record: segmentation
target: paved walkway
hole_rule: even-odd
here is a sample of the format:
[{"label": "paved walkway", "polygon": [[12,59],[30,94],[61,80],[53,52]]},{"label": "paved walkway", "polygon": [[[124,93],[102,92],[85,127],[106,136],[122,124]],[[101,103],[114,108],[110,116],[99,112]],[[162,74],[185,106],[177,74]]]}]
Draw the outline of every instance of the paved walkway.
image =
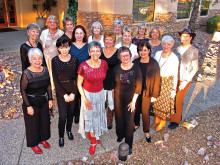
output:
[{"label": "paved walkway", "polygon": [[[34,154],[32,150],[26,146],[24,122],[23,118],[7,120],[0,120],[0,165],[29,165],[33,164],[35,165],[54,164],[62,161],[66,161],[84,157],[84,156],[89,157],[90,155],[89,153],[90,141],[81,137],[77,132],[78,128],[78,125],[73,124],[74,141],[69,141],[65,133],[65,144],[63,148],[58,147],[58,118],[57,113],[51,122],[51,138],[48,140],[52,147],[51,149],[45,149],[40,145],[43,150],[43,154],[39,155]],[[196,82],[191,85],[184,101],[183,119],[187,118],[195,114],[206,110],[214,106],[220,105],[220,99],[219,95],[220,91],[220,80],[213,82],[208,81],[206,82]],[[0,53],[5,52],[19,50],[20,44],[26,41],[25,35],[26,31],[22,30],[23,31],[14,32],[0,33]],[[99,154],[113,149],[118,147],[120,145],[116,141],[115,127],[113,129],[103,135],[101,138],[102,143],[97,145],[96,152],[95,154]],[[134,142],[144,137],[141,126],[135,133],[134,138]],[[151,123],[154,121],[153,117],[151,117]],[[155,131],[151,130],[152,135]],[[167,121],[167,126],[169,123]]]}]

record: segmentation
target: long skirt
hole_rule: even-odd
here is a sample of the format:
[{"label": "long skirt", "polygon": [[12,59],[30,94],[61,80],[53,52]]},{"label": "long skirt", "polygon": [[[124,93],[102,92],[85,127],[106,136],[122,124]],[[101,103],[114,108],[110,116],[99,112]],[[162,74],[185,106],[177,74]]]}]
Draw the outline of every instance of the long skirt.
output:
[{"label": "long skirt", "polygon": [[99,92],[95,93],[89,92],[84,89],[84,92],[86,97],[92,104],[93,109],[91,110],[86,109],[85,105],[82,99],[80,113],[80,114],[79,128],[78,133],[80,133],[84,139],[85,137],[86,139],[85,132],[95,132],[95,137],[97,138],[103,134],[108,131],[107,124],[107,119],[105,106],[105,102],[106,98],[105,99],[105,94],[104,90],[102,90]]},{"label": "long skirt", "polygon": [[169,76],[171,77],[166,78],[162,77],[161,80],[161,84],[160,95],[154,103],[153,107],[155,116],[156,116],[164,120],[169,120],[171,116],[175,113],[174,104],[174,98],[171,98],[171,91],[173,90],[174,86],[173,81],[173,77]]}]

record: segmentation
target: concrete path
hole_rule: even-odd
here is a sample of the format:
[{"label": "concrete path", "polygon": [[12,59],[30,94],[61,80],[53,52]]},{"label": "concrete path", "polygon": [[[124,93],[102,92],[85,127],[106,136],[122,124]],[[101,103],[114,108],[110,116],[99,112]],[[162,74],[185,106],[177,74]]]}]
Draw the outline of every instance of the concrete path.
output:
[{"label": "concrete path", "polygon": [[[88,139],[83,139],[78,133],[78,125],[73,124],[72,131],[74,135],[74,141],[69,141],[65,133],[65,144],[63,148],[58,147],[58,118],[57,113],[51,121],[51,137],[48,142],[51,144],[52,148],[50,149],[44,149],[41,144],[40,146],[43,150],[43,154],[37,155],[30,148],[26,147],[26,142],[25,133],[24,122],[23,118],[7,120],[0,120],[0,165],[36,165],[55,164],[62,161],[67,161],[90,156],[89,152],[90,142]],[[184,103],[183,120],[193,115],[206,110],[214,106],[220,105],[220,96],[219,98],[220,90],[220,80],[213,82],[208,81],[204,82],[196,82],[191,85],[185,98]],[[26,41],[26,30],[20,30],[22,31],[14,32],[0,33],[0,53],[19,50],[21,44]],[[116,138],[115,127],[107,133],[104,134],[101,138],[102,143],[97,145],[95,154],[99,154],[113,149],[118,147],[119,143],[116,142]],[[141,126],[135,133],[134,138],[134,142],[144,137]],[[151,134],[155,133],[155,131],[151,129]],[[155,120],[151,117],[151,123]],[[167,121],[167,126],[169,123]]]}]

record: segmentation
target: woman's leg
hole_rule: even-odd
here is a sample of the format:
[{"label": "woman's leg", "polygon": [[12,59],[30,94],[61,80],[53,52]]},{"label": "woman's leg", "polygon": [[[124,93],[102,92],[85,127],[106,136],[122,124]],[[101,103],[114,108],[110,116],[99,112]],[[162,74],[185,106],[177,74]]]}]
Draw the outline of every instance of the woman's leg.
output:
[{"label": "woman's leg", "polygon": [[142,95],[139,95],[136,102],[136,106],[134,120],[135,128],[138,128],[140,125],[140,116],[142,104]]},{"label": "woman's leg", "polygon": [[145,133],[149,133],[150,127],[150,115],[149,113],[151,97],[144,97],[143,95],[142,100],[142,114],[143,128],[143,132]]},{"label": "woman's leg", "polygon": [[66,130],[67,132],[71,132],[72,125],[73,121],[74,112],[75,108],[75,104],[77,101],[75,98],[74,100],[68,103],[67,112],[67,121]]}]

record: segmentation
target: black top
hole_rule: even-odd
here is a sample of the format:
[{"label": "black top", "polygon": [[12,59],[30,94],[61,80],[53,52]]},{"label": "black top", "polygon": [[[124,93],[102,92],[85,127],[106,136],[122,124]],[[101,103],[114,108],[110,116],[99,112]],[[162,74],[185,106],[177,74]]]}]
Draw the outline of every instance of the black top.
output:
[{"label": "black top", "polygon": [[148,66],[148,63],[141,63],[140,61],[139,65],[142,75],[142,90],[145,90],[146,88],[146,78],[147,74],[146,74]]},{"label": "black top", "polygon": [[121,63],[114,68],[114,82],[113,86],[115,87],[115,97],[119,97],[125,99],[132,99],[134,94],[134,93],[139,94],[141,94],[142,86],[142,78],[140,69],[138,65],[137,64],[133,64],[133,66],[128,70],[123,70],[121,67]]},{"label": "black top", "polygon": [[20,89],[23,100],[24,105],[29,106],[40,106],[44,103],[47,102],[47,94],[50,101],[51,99],[52,101],[52,94],[49,75],[47,68],[45,65],[42,72],[33,72],[28,69],[24,70],[24,71],[21,77],[20,84]]},{"label": "black top", "polygon": [[102,59],[106,61],[108,65],[108,69],[106,75],[106,77],[103,82],[104,88],[106,90],[111,90],[112,88],[112,81],[114,77],[114,67],[119,64],[120,64],[120,60],[118,58],[118,48],[115,53],[109,58],[105,58],[107,57],[105,56],[103,50],[100,57],[100,59]]},{"label": "black top", "polygon": [[[34,47],[30,46],[25,43],[23,43],[20,48],[21,61],[22,65],[22,71],[24,71],[26,69],[30,66],[30,63],[28,57],[28,51],[32,48]],[[37,48],[39,48],[42,52],[43,54],[43,51],[42,46],[40,42],[37,42]],[[43,61],[42,66],[46,66],[46,64],[44,56],[43,57]]]},{"label": "black top", "polygon": [[59,59],[59,56],[55,56],[52,60],[52,69],[53,77],[56,93],[57,94],[62,97],[66,94],[68,94],[72,93],[76,94],[77,88],[76,79],[77,81],[77,72],[79,65],[78,59],[74,56],[71,56],[70,60],[68,62],[64,62]]}]

